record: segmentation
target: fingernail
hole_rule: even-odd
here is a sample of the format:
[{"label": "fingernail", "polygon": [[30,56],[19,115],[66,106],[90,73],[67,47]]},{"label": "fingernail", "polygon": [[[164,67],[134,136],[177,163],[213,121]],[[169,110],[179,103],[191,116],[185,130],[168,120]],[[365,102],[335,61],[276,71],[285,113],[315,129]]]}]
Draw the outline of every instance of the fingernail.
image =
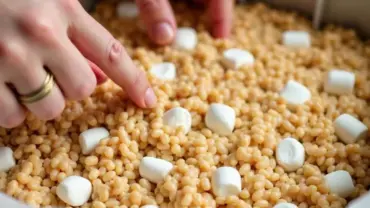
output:
[{"label": "fingernail", "polygon": [[145,93],[145,104],[147,108],[152,108],[156,105],[157,99],[155,94],[152,88],[148,88]]},{"label": "fingernail", "polygon": [[173,29],[169,23],[162,22],[154,25],[152,33],[153,37],[158,44],[166,44],[172,41],[173,37],[174,37],[174,33]]}]

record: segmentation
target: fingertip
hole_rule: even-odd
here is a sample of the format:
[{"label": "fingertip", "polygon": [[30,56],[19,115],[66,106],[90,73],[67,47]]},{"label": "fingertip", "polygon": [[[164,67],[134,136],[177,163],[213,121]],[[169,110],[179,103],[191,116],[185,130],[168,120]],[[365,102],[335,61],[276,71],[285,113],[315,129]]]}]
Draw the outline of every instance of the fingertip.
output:
[{"label": "fingertip", "polygon": [[145,25],[147,29],[148,35],[153,42],[159,45],[165,45],[170,43],[175,39],[176,23],[175,18],[170,4],[168,0],[136,0],[136,2],[140,11],[139,14]]},{"label": "fingertip", "polygon": [[157,98],[147,78],[145,70],[141,70],[132,65],[131,70],[126,73],[126,78],[129,78],[123,83],[122,84],[123,88],[125,89],[132,101],[134,101],[136,105],[137,105],[142,108],[154,108],[157,102]]},{"label": "fingertip", "polygon": [[128,91],[128,94],[132,101],[141,108],[154,108],[157,104],[157,97],[153,90],[150,86],[143,91],[142,91],[138,89],[134,89],[130,91]]},{"label": "fingertip", "polygon": [[210,21],[212,28],[212,35],[217,38],[225,38],[229,36],[231,32],[232,23],[233,15],[233,8],[234,6],[233,1],[215,0],[209,0],[208,3],[208,13],[210,20]]},{"label": "fingertip", "polygon": [[153,25],[149,35],[150,35],[151,39],[157,44],[162,45],[168,44],[172,42],[175,36],[175,30],[171,25],[170,23],[164,22],[160,22]]}]

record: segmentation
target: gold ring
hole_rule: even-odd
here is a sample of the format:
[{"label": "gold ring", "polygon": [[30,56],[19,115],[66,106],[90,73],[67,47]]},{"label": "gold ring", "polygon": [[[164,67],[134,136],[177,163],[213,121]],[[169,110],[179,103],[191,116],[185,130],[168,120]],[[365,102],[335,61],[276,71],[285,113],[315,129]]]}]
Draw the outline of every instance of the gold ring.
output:
[{"label": "gold ring", "polygon": [[41,87],[38,89],[28,94],[19,96],[19,100],[23,103],[33,103],[38,101],[44,98],[51,93],[52,90],[55,84],[54,79],[51,73],[47,72],[47,75]]}]

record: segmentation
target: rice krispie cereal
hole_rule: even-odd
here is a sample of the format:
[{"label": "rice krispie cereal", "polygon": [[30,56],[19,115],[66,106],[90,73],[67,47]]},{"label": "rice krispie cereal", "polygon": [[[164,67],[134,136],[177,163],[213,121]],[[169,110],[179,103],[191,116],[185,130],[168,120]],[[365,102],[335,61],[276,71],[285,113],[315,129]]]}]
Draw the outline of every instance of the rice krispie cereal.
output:
[{"label": "rice krispie cereal", "polygon": [[[268,208],[282,202],[291,202],[300,208],[343,207],[350,201],[367,192],[370,181],[370,146],[365,137],[347,145],[335,133],[334,120],[342,114],[348,114],[364,123],[366,127],[370,127],[370,107],[367,102],[370,97],[369,62],[370,46],[359,39],[354,31],[336,26],[327,26],[322,32],[312,29],[311,22],[295,13],[275,10],[263,4],[237,5],[234,14],[234,26],[230,38],[223,40],[213,38],[208,31],[205,14],[201,10],[179,3],[173,4],[179,27],[190,27],[197,31],[197,44],[195,50],[181,50],[172,46],[158,47],[149,40],[137,18],[119,18],[116,14],[116,3],[102,1],[92,15],[110,31],[126,48],[138,67],[148,72],[153,65],[171,61],[176,67],[176,78],[172,80],[161,80],[148,73],[149,79],[159,100],[156,109],[140,109],[131,102],[125,92],[111,81],[99,86],[92,96],[80,102],[68,102],[63,114],[55,120],[46,122],[37,119],[30,114],[22,126],[12,129],[0,129],[0,146],[12,147],[16,165],[8,171],[0,173],[0,191],[36,207],[46,207],[50,206],[71,207],[60,200],[56,194],[57,186],[68,176],[77,175],[88,179],[92,185],[91,199],[81,208],[139,208],[145,205],[157,205],[162,208],[196,207],[209,208],[215,207]],[[295,138],[304,145],[305,153],[305,163],[295,171],[286,171],[277,161],[275,152],[280,141],[289,137]],[[222,136],[211,130],[205,123],[205,116],[212,103],[221,103],[231,107],[235,112],[234,128],[230,135]],[[212,176],[216,169],[225,166],[236,168],[241,176],[241,188],[239,193],[226,196],[217,196],[212,190]],[[356,79],[353,93],[340,95],[326,93],[323,86],[327,72],[333,69],[343,69],[355,74]],[[147,156],[165,160],[173,164],[171,171],[159,183],[153,183],[139,174],[140,159]],[[338,170],[348,171],[353,181],[354,190],[348,197],[342,198],[331,191],[324,176]],[[311,93],[310,99],[302,104],[291,106],[279,94],[289,80],[293,80],[305,86]],[[79,142],[81,132],[96,127],[105,127],[109,132],[109,137],[101,140],[97,147],[88,154],[83,154]],[[163,125],[164,112],[176,107],[182,107],[191,113],[191,130],[186,134],[182,126],[174,127]],[[254,57],[254,63],[231,69],[222,64],[223,52],[232,48],[239,48],[250,52]],[[282,45],[282,33],[292,30],[309,32],[311,47],[293,48]]]}]

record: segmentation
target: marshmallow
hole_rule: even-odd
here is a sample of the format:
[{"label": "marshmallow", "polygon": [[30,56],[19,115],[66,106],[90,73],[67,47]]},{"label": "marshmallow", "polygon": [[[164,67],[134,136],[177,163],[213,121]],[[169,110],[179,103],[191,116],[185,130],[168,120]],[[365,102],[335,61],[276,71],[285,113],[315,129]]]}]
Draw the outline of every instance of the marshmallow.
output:
[{"label": "marshmallow", "polygon": [[283,33],[283,37],[282,39],[283,45],[290,47],[297,48],[308,48],[311,46],[311,42],[309,33],[302,31],[287,31]]},{"label": "marshmallow", "polygon": [[334,124],[334,129],[336,134],[344,143],[349,144],[354,143],[358,140],[366,138],[368,131],[368,129],[366,125],[365,125],[360,121],[354,117],[348,114],[343,114],[341,115],[335,119]]},{"label": "marshmallow", "polygon": [[296,105],[303,104],[311,98],[311,93],[306,87],[299,83],[295,81],[291,80],[289,80],[283,89],[280,93],[280,97],[281,95],[286,101],[289,105]]},{"label": "marshmallow", "polygon": [[192,122],[192,118],[190,113],[188,110],[181,107],[176,107],[169,110],[164,114],[163,119],[164,124],[169,126],[174,127],[183,126],[186,135],[189,131],[190,131]]},{"label": "marshmallow", "polygon": [[329,93],[340,95],[347,94],[351,94],[353,91],[355,84],[355,74],[351,72],[340,70],[331,70],[327,75],[324,85],[324,90]]},{"label": "marshmallow", "polygon": [[273,208],[299,208],[294,204],[285,202],[281,202],[283,203],[276,204]]},{"label": "marshmallow", "polygon": [[230,49],[229,49],[223,52],[223,56],[222,63],[227,67],[233,69],[237,69],[243,65],[253,65],[253,64],[255,60],[253,55],[249,52],[245,50],[234,48]]},{"label": "marshmallow", "polygon": [[190,50],[194,49],[196,46],[198,41],[197,38],[197,34],[195,30],[191,28],[188,27],[178,28],[174,42],[174,46],[179,49]]},{"label": "marshmallow", "polygon": [[347,171],[341,170],[337,170],[339,171],[332,172],[328,174],[324,177],[326,183],[329,188],[330,192],[339,196],[343,198],[345,198],[349,196],[355,191],[355,187],[353,183],[352,179],[350,175]]},{"label": "marshmallow", "polygon": [[283,167],[286,171],[294,171],[303,166],[305,159],[305,150],[303,145],[297,140],[293,138],[288,137],[280,142],[277,147],[276,152],[276,158],[279,165]]},{"label": "marshmallow", "polygon": [[232,134],[233,130],[234,130],[236,113],[235,113],[234,109],[226,105],[219,103],[213,103],[209,108],[206,114],[205,119],[205,123],[207,127],[218,134],[222,136],[226,136]]},{"label": "marshmallow", "polygon": [[142,177],[154,183],[158,183],[164,180],[167,175],[168,175],[173,168],[173,164],[165,160],[147,156],[147,157],[142,158],[142,159],[139,166],[139,172]]},{"label": "marshmallow", "polygon": [[83,154],[88,154],[91,152],[92,152],[102,139],[109,137],[109,133],[108,130],[102,127],[99,127],[95,128],[89,129],[81,133],[80,136],[79,141],[82,151]]},{"label": "marshmallow", "polygon": [[159,206],[155,205],[143,205],[145,206],[141,206],[141,208],[159,208]]},{"label": "marshmallow", "polygon": [[11,148],[7,147],[0,147],[0,172],[5,172],[9,170],[16,165],[16,164],[15,160],[13,156],[13,152]]},{"label": "marshmallow", "polygon": [[164,63],[156,64],[155,64],[151,67],[150,72],[152,74],[159,79],[164,80],[171,80],[175,79],[176,75],[176,68],[174,64],[173,63],[165,62]]},{"label": "marshmallow", "polygon": [[117,15],[118,17],[127,18],[134,18],[138,16],[139,15],[139,11],[137,5],[135,3],[131,2],[123,2],[119,3],[116,9],[117,9]]},{"label": "marshmallow", "polygon": [[57,186],[56,193],[59,198],[67,204],[73,206],[80,206],[86,203],[89,199],[91,195],[92,189],[92,185],[90,181],[82,177],[78,176],[70,176],[66,178]]},{"label": "marshmallow", "polygon": [[213,193],[217,196],[225,197],[234,195],[238,195],[241,191],[241,177],[239,173],[235,168],[231,167],[221,167],[217,169],[216,170],[212,176],[212,187]]},{"label": "marshmallow", "polygon": [[346,208],[365,208],[369,206],[370,202],[370,192],[367,192],[367,193],[352,201],[348,204]]}]

